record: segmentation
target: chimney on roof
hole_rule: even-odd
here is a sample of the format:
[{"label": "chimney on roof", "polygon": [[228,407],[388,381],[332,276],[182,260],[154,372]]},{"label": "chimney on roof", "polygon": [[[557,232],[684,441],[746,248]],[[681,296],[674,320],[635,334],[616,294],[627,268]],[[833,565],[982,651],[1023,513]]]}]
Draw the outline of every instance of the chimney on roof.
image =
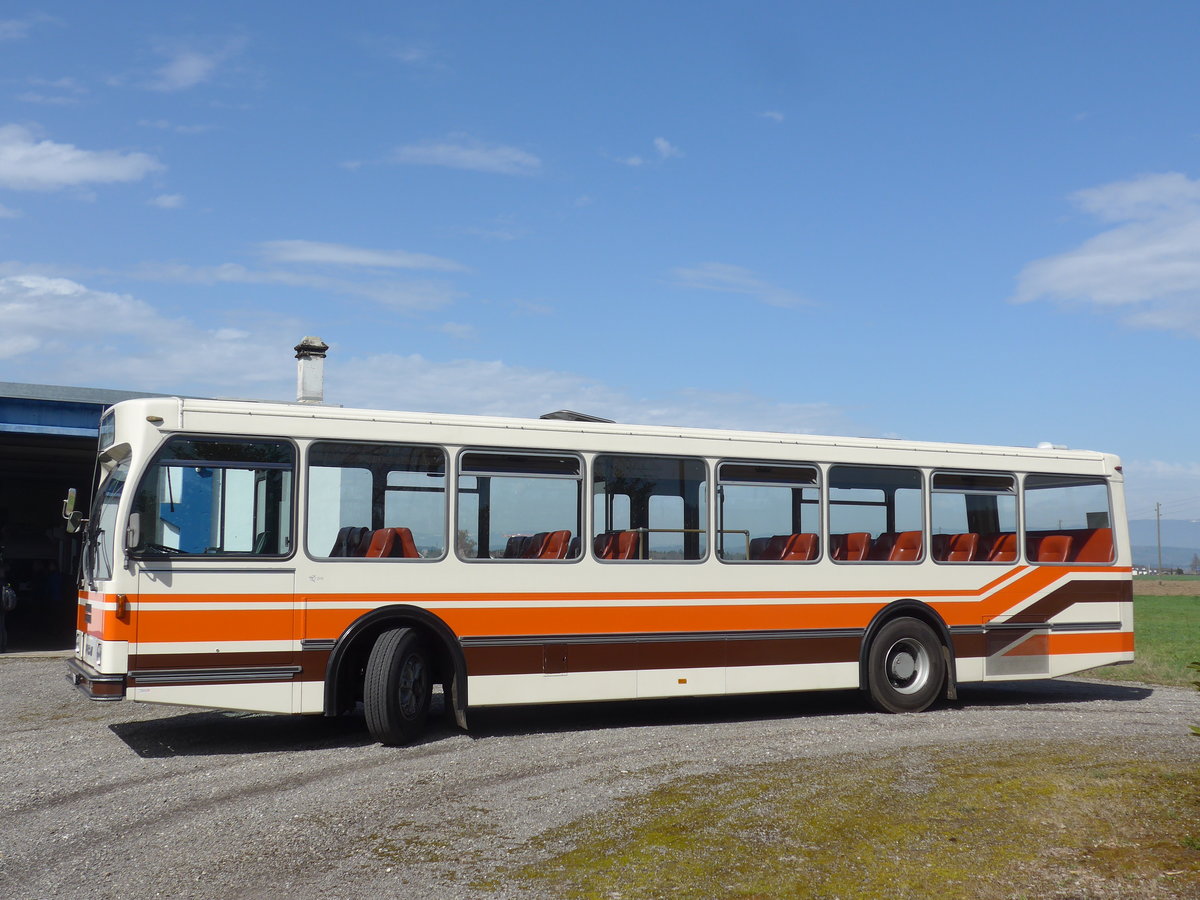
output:
[{"label": "chimney on roof", "polygon": [[294,349],[297,362],[297,403],[320,404],[324,402],[323,389],[323,365],[329,347],[317,337],[306,335]]}]

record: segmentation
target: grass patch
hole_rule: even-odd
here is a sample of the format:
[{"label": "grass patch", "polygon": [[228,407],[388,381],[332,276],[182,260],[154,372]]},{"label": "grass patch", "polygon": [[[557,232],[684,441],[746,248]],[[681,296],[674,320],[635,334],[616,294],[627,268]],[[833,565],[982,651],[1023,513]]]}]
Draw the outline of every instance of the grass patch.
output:
[{"label": "grass patch", "polygon": [[926,898],[994,898],[1024,896],[1172,898],[1200,896],[1200,774],[1188,747],[1139,755],[1135,745],[1111,747],[1082,743],[912,749],[883,756],[787,761],[680,780],[626,802],[612,813],[581,820],[541,838],[529,849],[543,857],[543,862],[499,873],[499,879],[475,886],[487,890],[512,881],[568,898]]},{"label": "grass patch", "polygon": [[1196,675],[1187,668],[1189,663],[1200,658],[1200,597],[1162,596],[1134,596],[1135,661],[1131,664],[1106,667],[1089,671],[1087,676],[1116,681],[1132,681],[1170,685],[1190,685]]}]

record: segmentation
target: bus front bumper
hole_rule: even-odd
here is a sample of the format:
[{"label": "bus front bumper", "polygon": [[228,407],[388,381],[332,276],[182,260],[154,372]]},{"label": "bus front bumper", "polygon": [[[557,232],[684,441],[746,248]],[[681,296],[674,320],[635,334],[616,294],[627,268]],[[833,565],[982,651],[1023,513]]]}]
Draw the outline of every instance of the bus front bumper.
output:
[{"label": "bus front bumper", "polygon": [[124,699],[126,690],[125,674],[103,674],[78,659],[69,659],[67,663],[67,679],[92,700],[105,701],[114,701]]}]

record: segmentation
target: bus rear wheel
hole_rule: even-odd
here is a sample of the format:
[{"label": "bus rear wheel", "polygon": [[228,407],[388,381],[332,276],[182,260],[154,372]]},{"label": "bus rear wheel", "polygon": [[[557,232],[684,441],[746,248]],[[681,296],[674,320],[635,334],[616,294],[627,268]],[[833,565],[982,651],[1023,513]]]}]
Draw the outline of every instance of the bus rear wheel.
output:
[{"label": "bus rear wheel", "polygon": [[367,725],[371,736],[384,745],[394,746],[410,742],[424,731],[430,704],[432,683],[430,660],[417,632],[410,628],[396,628],[383,633],[376,641],[368,659],[364,687],[364,706]]},{"label": "bus rear wheel", "polygon": [[874,637],[868,652],[868,693],[871,704],[878,710],[893,713],[922,711],[930,706],[939,696],[945,681],[945,663],[941,643],[933,629],[923,621],[909,617],[899,617],[885,624]]}]

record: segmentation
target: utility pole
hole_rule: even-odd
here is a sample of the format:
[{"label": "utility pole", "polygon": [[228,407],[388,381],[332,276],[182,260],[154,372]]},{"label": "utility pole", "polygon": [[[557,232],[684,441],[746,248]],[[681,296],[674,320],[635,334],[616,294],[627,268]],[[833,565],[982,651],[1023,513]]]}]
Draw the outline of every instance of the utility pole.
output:
[{"label": "utility pole", "polygon": [[1161,523],[1161,503],[1156,503],[1156,529],[1157,543],[1158,565],[1158,573],[1161,577],[1163,571],[1162,556]]}]

